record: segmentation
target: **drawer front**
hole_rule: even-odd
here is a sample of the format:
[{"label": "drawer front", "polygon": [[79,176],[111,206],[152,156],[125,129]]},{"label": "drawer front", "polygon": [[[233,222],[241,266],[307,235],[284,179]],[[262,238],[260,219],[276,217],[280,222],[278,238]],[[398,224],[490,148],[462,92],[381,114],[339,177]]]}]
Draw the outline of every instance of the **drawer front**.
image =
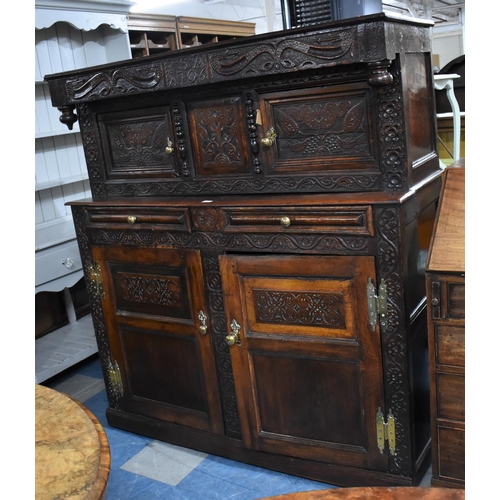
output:
[{"label": "drawer front", "polygon": [[78,246],[76,241],[71,241],[35,253],[35,287],[55,279],[65,276],[81,269],[82,265]]},{"label": "drawer front", "polygon": [[457,283],[448,283],[448,314],[449,318],[456,319],[465,319],[465,284]]},{"label": "drawer front", "polygon": [[437,373],[437,417],[440,418],[461,421],[465,421],[465,376],[462,375]]},{"label": "drawer front", "polygon": [[432,315],[432,319],[438,320],[440,319],[461,321],[465,321],[465,277],[462,275],[456,275],[432,274],[432,272],[429,276],[430,283],[429,298]]},{"label": "drawer front", "polygon": [[307,208],[284,208],[270,207],[248,208],[225,208],[221,209],[224,230],[230,232],[273,232],[280,231],[306,233],[329,233],[363,235],[373,235],[373,220],[371,207],[366,206],[354,207],[336,207]]},{"label": "drawer front", "polygon": [[436,349],[436,363],[439,365],[447,365],[459,367],[465,367],[465,327],[461,326],[453,326],[440,324],[436,324],[435,327]]},{"label": "drawer front", "polygon": [[147,229],[175,230],[191,232],[191,225],[189,221],[189,214],[187,208],[171,208],[167,207],[163,208],[150,207],[146,208],[137,208],[130,206],[126,208],[92,210],[88,210],[88,228],[105,227],[111,229],[130,230],[134,230],[138,228]]},{"label": "drawer front", "polygon": [[438,430],[439,452],[438,450],[439,473],[440,478],[445,479],[445,478],[461,480],[465,480],[465,430],[440,426]]}]

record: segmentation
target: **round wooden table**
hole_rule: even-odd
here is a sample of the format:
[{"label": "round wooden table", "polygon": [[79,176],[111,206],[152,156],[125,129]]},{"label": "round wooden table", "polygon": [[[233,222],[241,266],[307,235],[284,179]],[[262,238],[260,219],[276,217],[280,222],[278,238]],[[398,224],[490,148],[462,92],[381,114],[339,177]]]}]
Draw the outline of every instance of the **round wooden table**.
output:
[{"label": "round wooden table", "polygon": [[465,492],[463,489],[441,488],[429,487],[431,488],[415,487],[356,487],[354,488],[342,488],[301,492],[287,494],[269,497],[261,500],[376,500],[465,500]]},{"label": "round wooden table", "polygon": [[69,497],[73,500],[103,500],[105,496],[110,467],[110,455],[109,444],[104,429],[92,413],[80,403],[66,395],[40,385],[35,385],[35,500],[51,500]]}]

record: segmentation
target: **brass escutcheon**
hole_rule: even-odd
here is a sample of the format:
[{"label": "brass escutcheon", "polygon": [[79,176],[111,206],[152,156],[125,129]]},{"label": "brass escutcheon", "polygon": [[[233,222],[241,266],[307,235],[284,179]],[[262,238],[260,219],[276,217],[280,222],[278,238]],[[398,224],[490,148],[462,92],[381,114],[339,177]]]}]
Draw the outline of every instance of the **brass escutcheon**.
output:
[{"label": "brass escutcheon", "polygon": [[275,130],[273,127],[271,127],[264,138],[261,139],[261,142],[264,147],[271,147],[276,139],[277,137]]},{"label": "brass escutcheon", "polygon": [[127,217],[127,222],[130,224],[134,224],[136,222],[137,218],[138,217],[134,216],[131,215]]},{"label": "brass escutcheon", "polygon": [[167,146],[165,149],[166,153],[170,155],[174,153],[175,149],[173,143],[170,139],[171,138],[167,138]]}]

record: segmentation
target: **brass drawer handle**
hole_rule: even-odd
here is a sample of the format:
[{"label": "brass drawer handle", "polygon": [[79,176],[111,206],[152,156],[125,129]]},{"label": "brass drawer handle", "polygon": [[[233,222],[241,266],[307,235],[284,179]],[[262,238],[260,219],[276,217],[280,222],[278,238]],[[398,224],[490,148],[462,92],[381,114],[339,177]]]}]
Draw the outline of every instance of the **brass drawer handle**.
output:
[{"label": "brass drawer handle", "polygon": [[137,218],[136,216],[127,216],[127,222],[130,224],[134,224],[136,222]]},{"label": "brass drawer handle", "polygon": [[277,137],[275,130],[273,127],[271,127],[264,138],[261,139],[261,142],[264,147],[271,147],[275,141]]},{"label": "brass drawer handle", "polygon": [[285,227],[289,227],[291,223],[291,221],[289,217],[285,216],[286,217],[282,217],[280,222],[282,227],[287,228]]},{"label": "brass drawer handle", "polygon": [[173,143],[170,139],[171,138],[167,138],[167,145],[165,149],[166,153],[170,155],[174,153],[175,151],[175,149]]}]

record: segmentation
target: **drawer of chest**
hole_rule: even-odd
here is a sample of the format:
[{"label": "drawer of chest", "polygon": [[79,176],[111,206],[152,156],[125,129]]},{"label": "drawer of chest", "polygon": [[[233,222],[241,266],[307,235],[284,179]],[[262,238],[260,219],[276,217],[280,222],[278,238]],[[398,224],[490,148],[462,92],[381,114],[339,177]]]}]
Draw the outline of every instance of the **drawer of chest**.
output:
[{"label": "drawer of chest", "polygon": [[443,426],[438,426],[438,439],[439,443],[438,456],[438,463],[439,465],[438,472],[440,479],[446,479],[448,478],[460,481],[465,481],[465,430]]},{"label": "drawer of chest", "polygon": [[435,335],[436,363],[439,365],[446,365],[458,367],[465,367],[465,327],[446,324],[435,324]]},{"label": "drawer of chest", "polygon": [[364,235],[373,235],[373,223],[372,210],[370,206],[343,207],[339,206],[318,208],[312,207],[263,207],[221,208],[222,223],[224,230],[230,232],[271,232],[280,231],[306,233],[310,232]]},{"label": "drawer of chest", "polygon": [[436,373],[437,391],[437,417],[439,418],[460,421],[465,421],[465,376],[461,375],[444,373]]},{"label": "drawer of chest", "polygon": [[450,277],[442,275],[433,275],[431,278],[431,295],[430,300],[433,319],[465,320],[465,278],[458,276]]},{"label": "drawer of chest", "polygon": [[87,211],[88,223],[89,228],[105,227],[111,229],[128,229],[132,230],[139,227],[143,229],[149,229],[191,231],[188,208],[164,207],[130,207],[111,209],[96,209]]}]

